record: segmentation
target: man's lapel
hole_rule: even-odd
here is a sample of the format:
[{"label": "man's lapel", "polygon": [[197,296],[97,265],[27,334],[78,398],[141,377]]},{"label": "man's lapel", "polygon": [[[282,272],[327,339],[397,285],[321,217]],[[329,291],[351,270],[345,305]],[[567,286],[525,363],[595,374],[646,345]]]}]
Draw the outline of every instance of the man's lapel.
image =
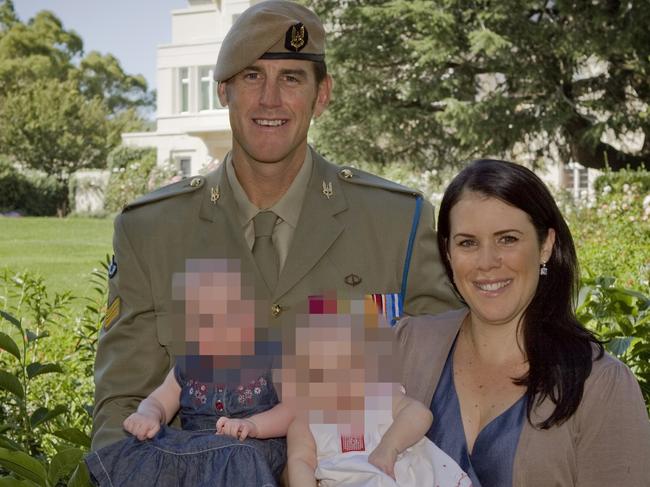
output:
[{"label": "man's lapel", "polygon": [[347,209],[347,203],[338,178],[338,171],[337,167],[327,162],[314,151],[312,151],[314,166],[298,222],[285,264],[280,274],[278,284],[273,294],[275,301],[287,292],[313,268],[343,231],[343,226],[334,216]]}]

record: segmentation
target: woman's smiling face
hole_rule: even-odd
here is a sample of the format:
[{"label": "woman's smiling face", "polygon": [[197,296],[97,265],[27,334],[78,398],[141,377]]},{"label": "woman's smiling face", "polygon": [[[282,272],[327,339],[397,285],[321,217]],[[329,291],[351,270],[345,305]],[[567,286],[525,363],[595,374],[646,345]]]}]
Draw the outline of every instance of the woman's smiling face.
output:
[{"label": "woman's smiling face", "polygon": [[473,321],[488,324],[517,324],[534,295],[540,278],[539,267],[550,257],[556,233],[552,228],[540,246],[536,230],[527,213],[498,199],[467,190],[450,211],[450,234],[447,249],[455,284],[470,309]]}]

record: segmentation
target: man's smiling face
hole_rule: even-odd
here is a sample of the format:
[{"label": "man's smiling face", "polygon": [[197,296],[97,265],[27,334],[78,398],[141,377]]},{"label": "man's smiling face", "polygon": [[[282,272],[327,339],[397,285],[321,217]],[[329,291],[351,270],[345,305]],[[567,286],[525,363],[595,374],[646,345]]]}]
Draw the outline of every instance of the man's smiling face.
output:
[{"label": "man's smiling face", "polygon": [[304,158],[307,141],[307,135],[312,118],[321,114],[328,104],[331,90],[331,82],[328,77],[318,85],[315,78],[313,63],[309,61],[288,59],[270,60],[260,59],[227,81],[220,84],[218,90],[221,103],[228,106],[233,137],[233,153],[235,160],[246,158],[251,162],[271,163],[294,162],[296,158]]}]

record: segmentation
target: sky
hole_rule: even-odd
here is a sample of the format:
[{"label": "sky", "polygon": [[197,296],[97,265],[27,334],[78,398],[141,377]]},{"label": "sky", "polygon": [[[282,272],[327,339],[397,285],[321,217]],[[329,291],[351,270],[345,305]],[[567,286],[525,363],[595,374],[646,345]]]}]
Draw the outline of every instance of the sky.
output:
[{"label": "sky", "polygon": [[21,21],[26,22],[41,10],[50,10],[61,20],[66,30],[74,30],[83,40],[85,53],[95,50],[104,54],[111,53],[119,60],[124,71],[129,74],[141,74],[146,78],[149,89],[156,89],[156,49],[158,45],[171,43],[171,10],[183,8],[188,5],[187,0],[14,0],[15,9]]}]

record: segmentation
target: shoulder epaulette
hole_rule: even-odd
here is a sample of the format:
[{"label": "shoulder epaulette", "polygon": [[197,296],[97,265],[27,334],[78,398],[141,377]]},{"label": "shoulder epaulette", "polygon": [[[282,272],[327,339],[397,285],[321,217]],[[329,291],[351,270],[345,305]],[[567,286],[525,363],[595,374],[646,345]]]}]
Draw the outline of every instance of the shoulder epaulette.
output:
[{"label": "shoulder epaulette", "polygon": [[375,175],[352,167],[342,167],[338,172],[339,179],[346,182],[366,186],[373,187],[406,194],[413,196],[421,196],[421,192]]},{"label": "shoulder epaulette", "polygon": [[160,188],[155,190],[140,197],[124,206],[122,210],[124,212],[155,202],[167,199],[179,195],[193,192],[202,187],[205,183],[205,178],[201,176],[196,177],[187,178]]}]

